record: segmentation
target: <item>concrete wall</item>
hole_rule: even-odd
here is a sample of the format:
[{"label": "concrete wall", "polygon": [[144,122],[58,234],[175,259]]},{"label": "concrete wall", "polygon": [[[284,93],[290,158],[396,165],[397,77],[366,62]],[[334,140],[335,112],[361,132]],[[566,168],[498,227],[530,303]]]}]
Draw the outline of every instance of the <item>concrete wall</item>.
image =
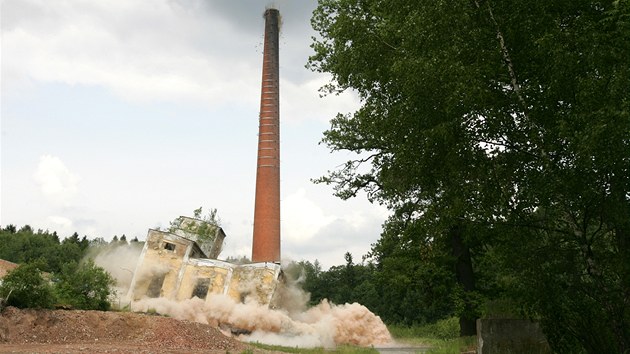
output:
[{"label": "concrete wall", "polygon": [[208,279],[209,283],[208,290],[203,298],[207,299],[207,294],[221,294],[226,293],[228,284],[233,272],[233,266],[228,263],[215,260],[203,259],[190,259],[186,267],[178,292],[177,300],[181,301],[192,297],[196,286],[200,280]]},{"label": "concrete wall", "polygon": [[136,300],[144,296],[157,297],[150,294],[149,288],[154,280],[154,279],[163,277],[164,279],[160,288],[159,297],[174,298],[178,287],[179,278],[179,274],[183,267],[185,260],[192,250],[193,242],[180,237],[156,230],[150,230],[133,278],[131,288],[132,298]]},{"label": "concrete wall", "polygon": [[521,353],[525,354],[552,353],[544,335],[537,322],[528,320],[514,319],[477,319],[477,337],[478,343],[477,354],[502,354],[506,353],[517,354]]},{"label": "concrete wall", "polygon": [[268,262],[254,263],[237,266],[234,270],[227,293],[229,296],[238,301],[243,302],[250,300],[256,301],[261,304],[269,304],[276,289],[278,279],[280,272],[280,265]]}]

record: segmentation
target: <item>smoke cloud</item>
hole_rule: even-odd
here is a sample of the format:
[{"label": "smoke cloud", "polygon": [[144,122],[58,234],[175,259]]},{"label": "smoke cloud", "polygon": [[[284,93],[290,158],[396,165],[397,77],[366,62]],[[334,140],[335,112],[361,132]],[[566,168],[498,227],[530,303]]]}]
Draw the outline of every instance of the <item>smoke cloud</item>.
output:
[{"label": "smoke cloud", "polygon": [[[234,335],[243,341],[304,348],[313,347],[333,348],[337,345],[346,344],[365,346],[391,344],[392,337],[381,319],[364,306],[357,303],[337,305],[324,300],[316,306],[308,308],[309,295],[299,287],[299,281],[288,280],[279,284],[270,306],[258,304],[255,300],[247,299],[242,303],[222,294],[209,294],[206,300],[195,297],[180,302],[166,298],[144,298],[135,302],[124,301],[130,304],[132,311],[143,312],[153,311],[181,320],[187,320],[216,326],[224,330],[227,335],[237,332],[246,334]],[[139,249],[128,246],[120,246],[95,256],[95,262],[106,269],[118,280],[119,294],[126,295],[131,279],[131,273],[124,269],[134,269],[140,253]],[[154,268],[158,274],[161,266],[156,264]]]}]

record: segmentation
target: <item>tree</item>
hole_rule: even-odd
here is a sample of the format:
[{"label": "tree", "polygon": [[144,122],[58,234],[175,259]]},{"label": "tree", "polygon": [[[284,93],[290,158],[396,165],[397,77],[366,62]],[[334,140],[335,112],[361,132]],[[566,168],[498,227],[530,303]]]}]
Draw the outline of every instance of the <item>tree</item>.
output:
[{"label": "tree", "polygon": [[12,232],[4,230],[0,230],[0,259],[4,259],[16,263],[27,263],[41,260],[40,269],[43,271],[53,273],[60,271],[62,264],[68,261],[73,260],[77,261],[83,257],[84,251],[75,244],[68,242],[64,242],[60,245],[59,238],[55,232],[51,233],[40,230],[34,233],[30,227],[24,227],[16,232]]},{"label": "tree", "polygon": [[77,309],[109,310],[110,306],[109,298],[112,293],[112,288],[115,284],[115,280],[103,268],[96,266],[92,260],[88,260],[80,265],[75,262],[71,262],[64,265],[62,271],[58,276],[58,281],[55,287],[60,302],[71,306]]},{"label": "tree", "polygon": [[[630,123],[627,94],[629,90],[629,1],[493,2],[486,0],[451,2],[321,0],[311,22],[321,36],[312,44],[315,52],[308,63],[313,70],[330,73],[334,79],[325,89],[329,94],[353,88],[363,103],[356,113],[336,116],[323,140],[333,151],[346,150],[358,153],[357,157],[318,181],[333,184],[337,195],[346,199],[364,191],[370,200],[384,204],[395,213],[387,223],[396,223],[392,238],[425,244],[431,251],[444,253],[442,267],[450,268],[457,284],[461,334],[473,334],[480,293],[501,283],[479,284],[479,279],[490,279],[480,267],[491,256],[504,261],[494,279],[517,278],[524,290],[511,295],[534,316],[540,318],[554,348],[561,350],[585,349],[624,352],[628,347],[629,330],[630,262]],[[597,322],[596,330],[589,329],[580,308],[597,302],[608,304],[588,317]],[[573,300],[577,306],[561,316],[552,309],[556,301]],[[545,280],[560,283],[555,299],[543,298]],[[520,257],[517,267],[511,254],[520,255],[523,249],[540,251]]]},{"label": "tree", "polygon": [[51,285],[47,279],[45,279],[40,269],[41,264],[33,263],[28,263],[20,265],[9,272],[2,280],[0,287],[0,297],[4,299],[8,305],[20,308],[52,308],[55,300]]},{"label": "tree", "polygon": [[102,237],[97,237],[89,241],[89,247],[98,247],[105,246],[109,243]]},{"label": "tree", "polygon": [[[363,155],[318,181],[334,184],[337,195],[343,198],[355,197],[360,189],[366,191],[369,199],[385,204],[410,223],[427,214],[441,215],[432,223],[422,220],[427,233],[440,242],[451,244],[453,258],[452,267],[464,295],[476,292],[470,248],[476,241],[465,224],[487,217],[477,203],[485,196],[484,189],[493,189],[493,185],[485,185],[489,160],[483,148],[472,138],[468,123],[470,119],[467,103],[474,97],[489,96],[486,86],[467,92],[470,82],[480,81],[475,76],[483,67],[472,71],[461,62],[472,61],[478,43],[487,44],[474,36],[474,17],[463,9],[446,3],[388,2],[322,1],[313,18],[314,26],[324,37],[313,45],[316,52],[309,63],[313,69],[332,73],[336,86],[328,86],[331,92],[351,88],[357,91],[364,104],[354,115],[338,116],[332,120],[332,128],[325,133],[323,141],[333,150],[349,150]],[[463,335],[474,335],[475,310],[469,303],[460,320]],[[482,48],[492,60],[493,56],[488,48]],[[366,171],[363,166],[367,163],[373,167]]]},{"label": "tree", "polygon": [[6,231],[10,233],[16,233],[17,231],[16,226],[12,224],[10,224],[4,227],[3,231]]}]

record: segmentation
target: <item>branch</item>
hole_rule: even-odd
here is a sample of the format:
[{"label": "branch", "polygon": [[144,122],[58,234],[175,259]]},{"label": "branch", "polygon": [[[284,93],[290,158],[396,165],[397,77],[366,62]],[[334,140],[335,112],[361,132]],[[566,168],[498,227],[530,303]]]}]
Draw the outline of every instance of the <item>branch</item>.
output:
[{"label": "branch", "polygon": [[[511,85],[519,100],[519,101],[523,107],[524,114],[527,118],[527,106],[525,101],[521,93],[520,87],[509,52],[505,43],[505,40],[499,25],[495,18],[491,7],[490,6],[489,1],[486,1],[486,7],[490,16],[490,18],[495,26],[497,39],[498,39],[503,57],[508,69],[509,75],[511,79]],[[475,4],[478,9],[480,9],[479,0],[475,0]]]},{"label": "branch", "polygon": [[506,142],[502,143],[494,141],[489,141],[478,139],[473,140],[478,143],[482,143],[491,145],[495,145],[500,146],[511,149],[536,158],[537,158],[541,157],[535,154],[524,150],[516,146],[517,145],[510,144]]},{"label": "branch", "polygon": [[[528,106],[522,94],[521,89],[512,60],[500,27],[493,13],[492,9],[488,0],[486,0],[486,7],[491,20],[495,27],[497,40],[498,38],[503,59],[506,64],[511,81],[511,85],[513,90],[516,95],[519,102],[521,104],[526,123],[537,132],[535,136],[530,136],[530,139],[535,139],[536,142],[540,144],[541,154],[547,166],[549,163],[547,154],[537,133],[542,130],[530,119],[528,112]],[[475,0],[475,4],[478,9],[480,9],[479,0]]]}]

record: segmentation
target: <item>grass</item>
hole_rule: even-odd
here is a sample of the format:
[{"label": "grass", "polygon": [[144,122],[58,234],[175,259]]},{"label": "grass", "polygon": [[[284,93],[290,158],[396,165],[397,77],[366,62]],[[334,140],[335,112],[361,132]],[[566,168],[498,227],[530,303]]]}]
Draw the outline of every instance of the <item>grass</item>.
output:
[{"label": "grass", "polygon": [[275,351],[289,353],[305,353],[310,354],[329,353],[352,354],[371,354],[378,353],[377,349],[371,348],[366,348],[354,346],[346,345],[338,346],[334,349],[327,349],[319,347],[317,348],[306,348],[288,347],[273,345],[269,345],[255,342],[253,343],[248,343],[258,348],[271,351]]},{"label": "grass", "polygon": [[408,344],[411,346],[427,346],[432,347],[426,352],[433,354],[457,354],[468,351],[474,351],[476,348],[476,336],[466,337],[459,337],[459,324],[457,318],[449,318],[436,323],[420,326],[401,326],[393,325],[387,326],[391,334],[397,342]]},{"label": "grass", "polygon": [[[459,337],[459,324],[457,318],[449,318],[435,323],[422,326],[413,326],[412,327],[391,325],[387,326],[396,342],[415,347],[431,347],[425,352],[431,354],[459,354],[463,352],[472,351],[476,350],[476,337]],[[354,354],[357,353],[379,353],[375,348],[365,348],[347,345],[339,346],[335,349],[315,348],[299,348],[269,345],[258,343],[249,343],[256,347],[265,350],[289,353],[305,353],[309,354],[328,353]]]},{"label": "grass", "polygon": [[433,354],[458,354],[464,352],[470,352],[476,350],[476,336],[471,336],[469,337],[462,337],[450,340],[444,340],[440,343],[428,351],[426,353]]},{"label": "grass", "polygon": [[429,354],[459,354],[463,352],[476,351],[476,336],[471,336],[469,337],[462,337],[451,339],[440,339],[428,337],[398,338],[394,337],[397,342],[407,344],[411,346],[422,346],[431,347],[425,352]]}]

